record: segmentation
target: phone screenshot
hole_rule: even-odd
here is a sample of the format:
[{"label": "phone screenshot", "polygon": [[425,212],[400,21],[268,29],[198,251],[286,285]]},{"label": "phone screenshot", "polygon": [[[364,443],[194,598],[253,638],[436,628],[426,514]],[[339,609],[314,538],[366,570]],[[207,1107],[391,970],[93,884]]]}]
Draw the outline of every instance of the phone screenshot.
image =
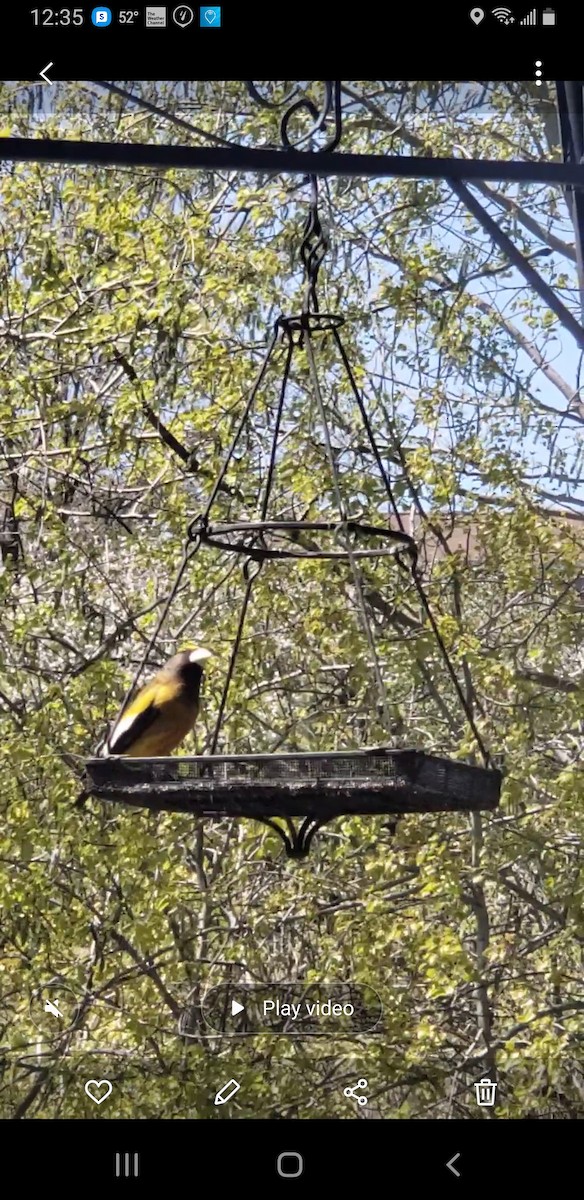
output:
[{"label": "phone screenshot", "polygon": [[[569,7],[454,7],[407,13],[290,10],[229,4],[21,8],[0,88],[0,1126],[29,1182],[69,1196],[91,1183],[147,1191],[195,1178],[221,1197],[244,1187],[311,1196],[328,1184],[340,1197],[404,1186],[479,1190],[487,1161],[510,1183],[569,1182],[577,1166],[574,1122],[584,1118],[584,95],[575,18]],[[243,80],[241,74],[327,74],[343,79]]]}]

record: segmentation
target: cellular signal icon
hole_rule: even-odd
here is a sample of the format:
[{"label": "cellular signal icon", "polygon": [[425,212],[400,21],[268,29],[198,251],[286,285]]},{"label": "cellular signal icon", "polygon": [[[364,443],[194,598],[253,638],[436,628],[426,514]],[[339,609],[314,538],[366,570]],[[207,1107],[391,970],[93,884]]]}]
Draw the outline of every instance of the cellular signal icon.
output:
[{"label": "cellular signal icon", "polygon": [[500,22],[507,25],[513,23],[515,19],[510,9],[503,7],[499,7],[492,10],[492,15]]},{"label": "cellular signal icon", "polygon": [[525,25],[533,26],[537,24],[537,11],[534,7],[524,18],[521,19],[520,24]]}]

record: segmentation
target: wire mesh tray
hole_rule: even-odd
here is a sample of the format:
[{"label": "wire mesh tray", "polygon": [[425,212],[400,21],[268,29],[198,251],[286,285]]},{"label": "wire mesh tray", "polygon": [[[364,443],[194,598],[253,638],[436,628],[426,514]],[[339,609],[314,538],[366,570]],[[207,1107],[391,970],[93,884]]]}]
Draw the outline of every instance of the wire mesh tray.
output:
[{"label": "wire mesh tray", "polygon": [[174,757],[145,759],[124,757],[94,758],[85,763],[91,793],[100,798],[153,809],[191,812],[206,816],[292,817],[309,815],[324,818],[343,814],[486,810],[498,807],[502,773],[410,749],[391,750],[383,747],[367,750],[326,753],[225,756]]}]

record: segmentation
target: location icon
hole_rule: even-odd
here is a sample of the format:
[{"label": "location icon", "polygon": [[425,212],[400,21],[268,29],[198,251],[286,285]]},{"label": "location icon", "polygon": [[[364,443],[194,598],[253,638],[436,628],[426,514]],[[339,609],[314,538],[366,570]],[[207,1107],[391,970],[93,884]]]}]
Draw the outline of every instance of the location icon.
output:
[{"label": "location icon", "polygon": [[473,22],[477,25],[481,23],[484,18],[485,14],[481,8],[475,7],[470,12],[470,17]]}]

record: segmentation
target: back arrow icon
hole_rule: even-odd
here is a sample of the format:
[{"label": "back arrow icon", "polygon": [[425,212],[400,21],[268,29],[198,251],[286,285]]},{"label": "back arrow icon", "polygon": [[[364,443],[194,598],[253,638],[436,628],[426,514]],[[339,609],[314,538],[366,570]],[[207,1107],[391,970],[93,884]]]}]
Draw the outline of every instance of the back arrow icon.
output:
[{"label": "back arrow icon", "polygon": [[39,75],[46,83],[51,84],[52,82],[45,73],[55,64],[53,62],[49,62],[39,73]]},{"label": "back arrow icon", "polygon": [[453,1165],[460,1157],[460,1153],[456,1153],[446,1164],[446,1166],[456,1177],[460,1177],[460,1173]]}]

